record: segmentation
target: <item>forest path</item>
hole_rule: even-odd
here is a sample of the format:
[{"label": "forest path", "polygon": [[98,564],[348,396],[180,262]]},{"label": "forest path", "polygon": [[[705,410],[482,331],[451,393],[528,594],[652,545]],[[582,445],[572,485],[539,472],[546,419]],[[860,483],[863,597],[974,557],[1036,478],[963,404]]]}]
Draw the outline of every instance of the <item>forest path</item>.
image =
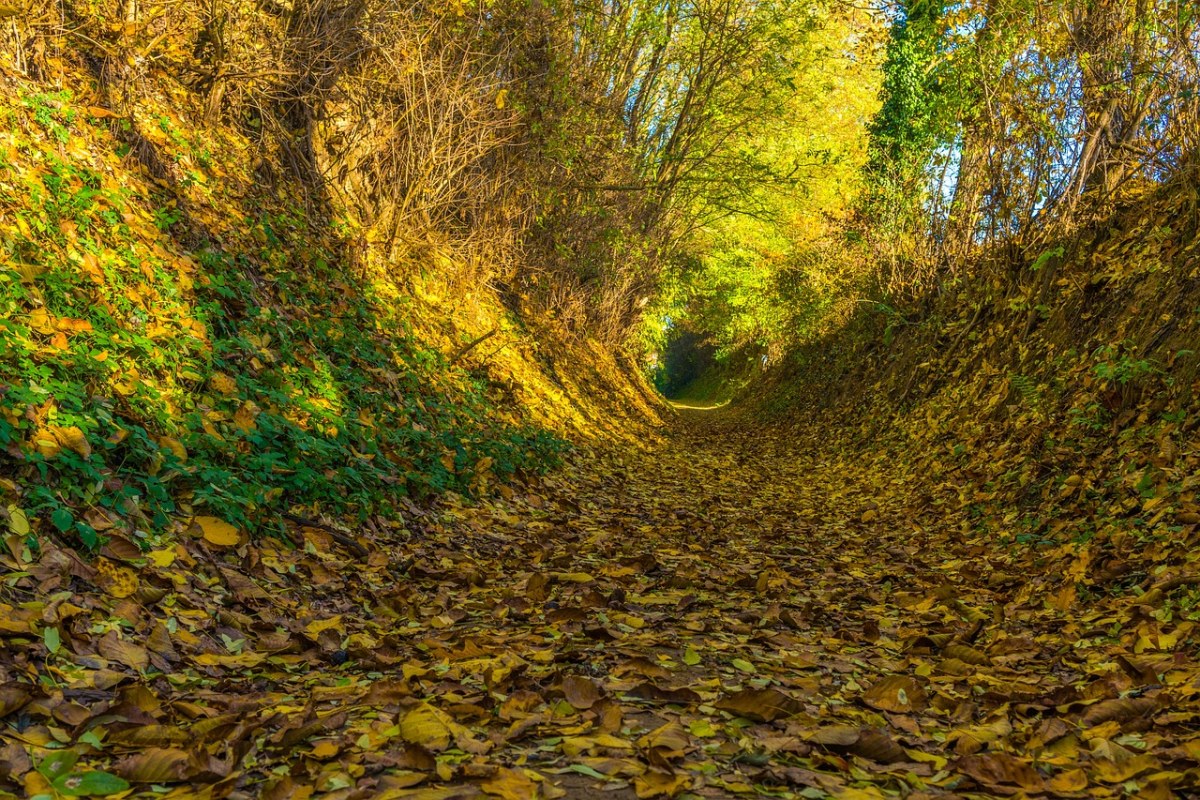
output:
[{"label": "forest path", "polygon": [[[1083,610],[1044,596],[1029,565],[959,534],[956,520],[909,497],[893,475],[743,420],[734,410],[683,413],[672,435],[637,448],[581,453],[535,488],[504,492],[481,505],[449,504],[436,516],[414,509],[406,525],[351,542],[314,526],[300,530],[305,546],[291,550],[267,539],[229,549],[198,539],[169,564],[143,566],[131,595],[112,583],[123,574],[115,553],[98,570],[50,548],[30,570],[52,601],[37,612],[60,633],[54,654],[10,660],[0,698],[11,715],[0,734],[0,758],[16,776],[27,758],[52,768],[25,774],[28,795],[56,774],[48,743],[65,740],[89,767],[133,781],[133,796],[152,796],[151,785],[176,785],[169,797],[668,797],[921,797],[951,793],[1162,797],[1195,783],[1200,742],[1191,731],[1200,693],[1194,660],[1154,655],[1159,645],[1120,633],[1141,612],[1134,602],[1098,599]],[[55,594],[48,590],[89,581],[100,589]],[[39,687],[18,677],[42,675]]]}]

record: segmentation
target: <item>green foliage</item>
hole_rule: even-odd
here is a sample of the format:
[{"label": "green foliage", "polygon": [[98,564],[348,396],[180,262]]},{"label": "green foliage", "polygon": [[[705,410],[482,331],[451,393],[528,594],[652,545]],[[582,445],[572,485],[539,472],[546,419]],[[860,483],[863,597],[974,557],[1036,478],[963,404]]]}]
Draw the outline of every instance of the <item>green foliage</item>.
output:
[{"label": "green foliage", "polygon": [[1066,249],[1060,246],[1046,251],[1040,254],[1036,260],[1030,266],[1031,272],[1038,272],[1046,266],[1053,260],[1063,258]]},{"label": "green foliage", "polygon": [[1014,373],[1009,378],[1010,384],[1017,395],[1028,409],[1038,416],[1043,416],[1043,400],[1042,391],[1033,377],[1026,375]]},{"label": "green foliage", "polygon": [[1148,377],[1162,372],[1160,368],[1150,360],[1132,357],[1123,346],[1107,345],[1096,349],[1093,355],[1094,364],[1092,368],[1093,374],[1102,381],[1114,383],[1122,387],[1138,383]]},{"label": "green foliage", "polygon": [[878,64],[868,43],[878,27],[873,17],[848,11],[818,13],[811,11],[802,28],[789,30],[775,66],[774,84],[763,89],[774,109],[742,125],[725,140],[731,154],[720,168],[739,184],[736,198],[710,192],[695,201],[695,217],[701,221],[687,242],[691,257],[674,261],[667,280],[677,304],[668,313],[686,318],[690,326],[708,332],[726,354],[743,348],[778,356],[787,345],[819,332],[862,281],[861,244],[846,237],[861,186],[861,171],[867,159],[866,125],[877,107]]},{"label": "green foliage", "polygon": [[[24,510],[91,548],[101,543],[97,522],[116,518],[144,537],[167,528],[174,514],[204,511],[249,530],[269,525],[285,512],[360,517],[389,510],[403,498],[447,491],[473,492],[484,472],[502,477],[554,463],[563,444],[544,433],[492,423],[484,385],[451,368],[440,354],[421,345],[405,328],[403,310],[369,284],[353,282],[339,267],[339,243],[303,214],[266,211],[244,223],[258,249],[232,249],[212,240],[184,246],[168,232],[191,224],[170,198],[119,185],[86,161],[44,146],[36,134],[8,142],[19,152],[37,155],[0,168],[0,205],[23,209],[0,254],[0,460],[23,487]],[[40,97],[27,102],[34,125],[68,146],[77,116],[61,95],[48,107]]]},{"label": "green foliage", "polygon": [[883,70],[881,93],[882,104],[869,129],[871,140],[869,169],[877,181],[903,191],[913,178],[920,175],[945,132],[938,117],[939,82],[934,72],[940,36],[939,25],[942,11],[939,3],[922,0],[911,0],[903,4],[892,28]]}]

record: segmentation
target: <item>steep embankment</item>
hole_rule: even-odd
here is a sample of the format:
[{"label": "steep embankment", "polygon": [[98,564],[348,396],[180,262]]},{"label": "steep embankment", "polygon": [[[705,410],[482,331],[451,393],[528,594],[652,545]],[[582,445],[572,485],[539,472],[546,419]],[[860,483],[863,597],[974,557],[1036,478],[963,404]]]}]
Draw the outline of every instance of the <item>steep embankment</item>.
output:
[{"label": "steep embankment", "polygon": [[[767,401],[805,427],[815,414],[836,438],[838,450],[892,465],[897,477],[932,510],[961,519],[964,537],[1015,545],[1041,559],[1081,560],[1074,572],[1080,595],[1131,590],[1195,573],[1192,551],[1199,522],[1196,473],[1200,463],[1200,257],[1196,185],[1183,178],[1128,211],[1041,254],[999,254],[912,316],[864,314],[841,335],[802,352],[763,389]],[[1074,601],[1074,581],[1064,581],[1056,563],[1043,572],[1068,606]]]},{"label": "steep embankment", "polygon": [[[826,447],[834,474],[867,469],[888,479],[880,500],[862,509],[864,523],[897,513],[918,529],[952,529],[976,582],[991,585],[1004,580],[997,572],[1018,567],[1023,577],[1017,597],[1055,610],[1070,643],[1097,637],[1123,642],[1149,662],[1196,653],[1200,576],[1200,252],[1196,183],[1182,178],[1115,217],[1041,254],[1000,253],[910,316],[864,313],[840,335],[801,351],[760,390],[758,401],[788,421],[796,435]],[[1112,598],[1135,598],[1123,613],[1096,615],[1096,604]]]},{"label": "steep embankment", "polygon": [[296,185],[260,149],[231,129],[197,125],[196,100],[167,81],[144,85],[133,111],[121,116],[106,108],[87,74],[67,72],[65,89],[0,74],[0,319],[0,443],[12,559],[50,533],[92,549],[114,534],[157,546],[187,528],[195,515],[218,518],[240,532],[283,531],[288,517],[359,522],[398,511],[400,502],[448,491],[476,493],[487,483],[555,462],[565,439],[655,425],[659,411],[631,365],[595,346],[556,336],[552,327],[508,313],[488,287],[449,296],[426,265],[371,263],[363,257],[362,233],[322,202],[316,187]]}]

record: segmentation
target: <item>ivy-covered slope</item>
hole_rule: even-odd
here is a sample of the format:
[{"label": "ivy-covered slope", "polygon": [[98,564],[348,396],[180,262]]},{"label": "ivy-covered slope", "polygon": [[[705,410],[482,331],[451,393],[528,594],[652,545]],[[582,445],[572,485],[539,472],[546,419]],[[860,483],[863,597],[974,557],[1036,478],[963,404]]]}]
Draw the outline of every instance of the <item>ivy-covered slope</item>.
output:
[{"label": "ivy-covered slope", "polygon": [[[243,531],[279,530],[284,517],[364,519],[430,493],[476,493],[491,480],[552,465],[565,446],[560,434],[579,432],[579,410],[532,356],[534,344],[491,303],[480,314],[508,337],[506,352],[488,362],[458,346],[469,335],[414,298],[391,279],[386,265],[361,264],[353,247],[357,233],[310,197],[231,130],[192,125],[187,94],[148,90],[134,113],[123,117],[97,104],[83,78],[61,91],[0,74],[0,465],[0,491],[10,530],[36,539],[43,530],[94,548],[112,528],[148,541],[196,515],[218,518]],[[536,418],[513,400],[544,403]],[[657,413],[638,397],[642,423]]]}]

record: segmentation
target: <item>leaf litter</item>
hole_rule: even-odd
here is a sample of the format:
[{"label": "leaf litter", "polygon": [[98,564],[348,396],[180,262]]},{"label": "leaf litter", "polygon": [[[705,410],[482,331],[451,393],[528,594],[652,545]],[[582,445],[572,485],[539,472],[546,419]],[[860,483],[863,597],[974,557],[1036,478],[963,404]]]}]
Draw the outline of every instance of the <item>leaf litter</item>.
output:
[{"label": "leaf litter", "polygon": [[15,797],[295,798],[822,797],[1171,797],[1200,785],[1200,680],[1192,622],[1158,620],[1153,600],[1187,583],[1176,577],[1142,595],[1098,595],[1084,607],[1060,599],[1081,577],[1079,553],[1004,549],[963,535],[955,520],[902,490],[868,460],[832,460],[815,434],[805,443],[727,414],[687,416],[671,437],[639,446],[580,451],[561,471],[472,506],[449,497],[435,512],[411,506],[404,519],[373,519],[358,532],[297,523],[291,539],[250,538],[220,518],[196,517],[186,539],[146,553],[115,534],[95,561],[46,541],[37,556],[9,547],[0,604],[0,783]]}]

